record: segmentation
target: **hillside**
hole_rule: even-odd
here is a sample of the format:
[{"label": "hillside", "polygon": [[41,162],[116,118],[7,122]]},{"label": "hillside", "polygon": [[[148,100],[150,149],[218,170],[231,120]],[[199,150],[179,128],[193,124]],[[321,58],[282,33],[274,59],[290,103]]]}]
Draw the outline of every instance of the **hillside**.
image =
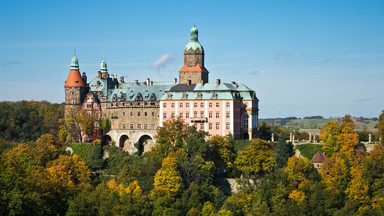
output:
[{"label": "hillside", "polygon": [[[264,122],[268,125],[273,126],[278,126],[286,128],[290,130],[307,131],[305,132],[319,134],[320,129],[324,128],[324,125],[329,122],[334,121],[341,122],[342,118],[343,117],[324,118],[320,116],[315,116],[311,117],[306,117],[302,119],[294,117],[283,118],[279,118],[259,119],[260,123]],[[375,126],[378,122],[378,118],[353,117],[352,119],[355,121],[357,130],[363,130],[376,131]]]}]

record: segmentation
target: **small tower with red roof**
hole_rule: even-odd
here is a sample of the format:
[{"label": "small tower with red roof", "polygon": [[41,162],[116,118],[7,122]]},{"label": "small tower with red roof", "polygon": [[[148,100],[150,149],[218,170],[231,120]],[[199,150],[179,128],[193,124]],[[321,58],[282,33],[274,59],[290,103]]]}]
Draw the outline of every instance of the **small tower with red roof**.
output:
[{"label": "small tower with red roof", "polygon": [[202,46],[198,40],[198,30],[194,24],[190,31],[190,36],[191,38],[184,51],[184,66],[180,69],[179,74],[179,83],[182,84],[189,84],[187,83],[195,84],[203,82],[204,83],[208,83],[208,71],[204,65],[204,50]]},{"label": "small tower with red roof", "polygon": [[64,85],[65,91],[65,110],[66,114],[70,109],[80,109],[81,105],[86,94],[86,77],[85,73],[83,73],[83,77],[81,77],[79,69],[78,59],[77,58],[75,53],[72,59],[70,71],[70,72],[66,80]]}]

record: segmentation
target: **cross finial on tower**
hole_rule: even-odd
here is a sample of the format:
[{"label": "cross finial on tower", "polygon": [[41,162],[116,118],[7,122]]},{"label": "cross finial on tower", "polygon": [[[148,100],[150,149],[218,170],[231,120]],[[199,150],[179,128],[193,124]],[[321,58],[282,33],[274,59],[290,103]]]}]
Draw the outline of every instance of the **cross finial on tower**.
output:
[{"label": "cross finial on tower", "polygon": [[195,20],[193,23],[194,27],[195,25]]},{"label": "cross finial on tower", "polygon": [[76,56],[76,49],[74,49],[74,56]]}]

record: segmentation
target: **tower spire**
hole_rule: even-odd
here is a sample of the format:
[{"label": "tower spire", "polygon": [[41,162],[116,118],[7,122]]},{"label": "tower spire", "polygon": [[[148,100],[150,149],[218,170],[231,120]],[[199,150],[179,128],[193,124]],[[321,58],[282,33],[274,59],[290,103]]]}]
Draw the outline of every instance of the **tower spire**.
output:
[{"label": "tower spire", "polygon": [[79,70],[79,66],[77,57],[76,56],[76,51],[74,48],[74,55],[71,61],[71,70]]}]

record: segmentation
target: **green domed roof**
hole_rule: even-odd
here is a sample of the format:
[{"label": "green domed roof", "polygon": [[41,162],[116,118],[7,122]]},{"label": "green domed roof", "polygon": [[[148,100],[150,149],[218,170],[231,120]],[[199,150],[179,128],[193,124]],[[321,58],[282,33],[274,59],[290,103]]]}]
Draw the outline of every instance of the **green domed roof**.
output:
[{"label": "green domed roof", "polygon": [[78,60],[75,53],[74,54],[74,55],[71,61],[71,70],[79,70]]},{"label": "green domed roof", "polygon": [[107,64],[104,59],[104,57],[101,63],[100,70],[102,73],[107,73],[108,72],[107,69]]},{"label": "green domed roof", "polygon": [[191,39],[189,43],[187,45],[185,49],[187,49],[188,50],[192,48],[193,50],[197,50],[198,49],[203,50],[203,48],[201,44],[199,43],[198,38],[198,30],[195,25],[194,23],[194,25],[191,29],[190,31]]}]

